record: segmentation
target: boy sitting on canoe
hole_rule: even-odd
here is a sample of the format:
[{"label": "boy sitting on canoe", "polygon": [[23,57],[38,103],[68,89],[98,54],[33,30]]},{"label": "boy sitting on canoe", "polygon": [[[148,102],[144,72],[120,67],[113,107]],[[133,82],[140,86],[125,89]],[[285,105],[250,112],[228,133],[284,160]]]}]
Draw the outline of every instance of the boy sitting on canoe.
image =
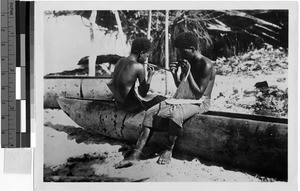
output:
[{"label": "boy sitting on canoe", "polygon": [[149,67],[148,74],[148,78],[146,82],[145,78],[145,66],[144,64],[148,57],[150,53],[151,47],[151,42],[146,38],[136,38],[132,44],[131,53],[128,57],[120,59],[117,63],[115,67],[114,72],[112,83],[112,88],[114,95],[114,97],[117,107],[123,110],[130,112],[139,112],[147,109],[166,99],[165,97],[161,96],[157,96],[148,102],[140,100],[135,90],[135,83],[138,78],[139,84],[138,91],[141,96],[145,97],[150,87],[150,85],[154,71],[153,67]]},{"label": "boy sitting on canoe", "polygon": [[[134,150],[131,155],[115,165],[115,168],[121,168],[130,166],[140,159],[143,149],[147,141],[150,137],[150,131],[164,131],[168,132],[168,139],[164,149],[157,162],[159,164],[167,164],[171,161],[172,151],[177,137],[181,135],[183,131],[183,123],[188,119],[196,114],[208,112],[210,105],[210,100],[215,78],[215,69],[212,61],[201,54],[198,49],[198,41],[196,36],[190,32],[186,32],[180,34],[175,40],[174,44],[178,51],[182,60],[177,64],[170,66],[173,72],[174,79],[176,84],[179,84],[176,94],[173,99],[167,99],[147,110],[143,124],[143,128]],[[180,82],[177,77],[178,67],[181,67],[182,72],[184,75]]]}]

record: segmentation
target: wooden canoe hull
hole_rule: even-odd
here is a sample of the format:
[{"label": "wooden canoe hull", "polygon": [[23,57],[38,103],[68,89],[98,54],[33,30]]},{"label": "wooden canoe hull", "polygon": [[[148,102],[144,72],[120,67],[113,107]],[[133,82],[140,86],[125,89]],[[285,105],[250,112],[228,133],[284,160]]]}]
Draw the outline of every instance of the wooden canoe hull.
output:
[{"label": "wooden canoe hull", "polygon": [[107,100],[111,100],[113,95],[106,84],[113,78],[84,77],[68,76],[49,76],[44,78],[44,108],[48,108],[55,109],[60,108],[57,102],[57,98],[60,96],[72,97],[76,98],[97,99]]},{"label": "wooden canoe hull", "polygon": [[[274,118],[263,117],[261,118],[244,117],[240,113],[238,118],[233,115],[227,116],[203,114],[194,116],[185,123],[183,135],[178,140],[175,147],[175,152],[179,152],[203,159],[238,168],[245,169],[268,176],[274,177],[282,179],[287,179],[287,121],[278,121]],[[114,103],[107,101],[85,100],[59,97],[58,102],[62,110],[73,120],[82,127],[96,132],[106,136],[127,141],[136,142],[140,132],[145,112],[134,114],[127,113],[121,110],[117,110]],[[159,132],[155,132],[149,144],[155,143],[162,144],[165,140],[166,133]]]},{"label": "wooden canoe hull", "polygon": [[[60,108],[57,102],[57,98],[60,96],[77,98],[88,99],[108,100],[112,100],[113,95],[107,86],[107,83],[111,81],[113,77],[100,77],[78,76],[44,76],[44,108],[58,109]],[[156,86],[154,90],[150,85],[150,91],[157,95],[173,95],[176,90],[176,86],[173,79],[172,75],[169,71],[161,70],[155,73],[152,79],[152,84],[161,84],[166,82],[167,85]]]}]

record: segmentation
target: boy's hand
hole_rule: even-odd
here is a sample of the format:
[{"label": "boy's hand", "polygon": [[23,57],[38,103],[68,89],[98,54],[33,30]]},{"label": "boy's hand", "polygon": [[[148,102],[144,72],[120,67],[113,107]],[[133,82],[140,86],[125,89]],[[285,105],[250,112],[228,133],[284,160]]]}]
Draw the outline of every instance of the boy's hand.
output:
[{"label": "boy's hand", "polygon": [[178,62],[171,62],[169,66],[170,67],[170,71],[171,71],[173,75],[177,75],[178,69],[179,67]]},{"label": "boy's hand", "polygon": [[148,73],[148,78],[152,77],[153,76],[155,72],[154,67],[150,66],[149,65],[147,69]]},{"label": "boy's hand", "polygon": [[187,60],[183,60],[181,63],[181,67],[183,74],[187,75],[188,71],[189,73],[190,67],[191,67],[189,62]]},{"label": "boy's hand", "polygon": [[178,78],[178,70],[180,66],[179,62],[171,62],[169,66],[170,68],[170,70],[173,76],[174,81],[177,87],[180,83],[180,80]]}]

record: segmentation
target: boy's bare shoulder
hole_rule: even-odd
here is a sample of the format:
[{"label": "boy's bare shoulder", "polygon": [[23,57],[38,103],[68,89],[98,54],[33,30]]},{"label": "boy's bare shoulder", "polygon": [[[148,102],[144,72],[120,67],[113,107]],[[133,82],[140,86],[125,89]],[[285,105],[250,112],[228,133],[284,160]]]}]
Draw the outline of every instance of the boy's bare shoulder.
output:
[{"label": "boy's bare shoulder", "polygon": [[143,64],[142,64],[138,62],[135,61],[132,63],[135,68],[138,69],[143,69],[144,71],[144,67]]},{"label": "boy's bare shoulder", "polygon": [[205,61],[206,64],[208,69],[212,70],[214,67],[214,63],[216,62],[202,55],[201,59],[204,61]]},{"label": "boy's bare shoulder", "polygon": [[212,64],[215,62],[210,59],[202,55],[201,58],[201,59],[207,63],[208,64],[214,65]]},{"label": "boy's bare shoulder", "polygon": [[140,73],[144,72],[144,68],[142,64],[133,60],[130,59],[126,64],[127,65],[126,68],[127,71],[131,71],[136,73]]},{"label": "boy's bare shoulder", "polygon": [[131,59],[127,57],[125,58],[123,58],[119,60],[119,63],[123,65],[123,64],[131,67],[140,67],[141,64],[136,61]]},{"label": "boy's bare shoulder", "polygon": [[206,67],[205,67],[204,71],[202,71],[204,75],[205,76],[209,76],[214,77],[215,74],[214,61],[213,61],[210,59],[202,55],[200,59],[201,62],[205,64]]}]

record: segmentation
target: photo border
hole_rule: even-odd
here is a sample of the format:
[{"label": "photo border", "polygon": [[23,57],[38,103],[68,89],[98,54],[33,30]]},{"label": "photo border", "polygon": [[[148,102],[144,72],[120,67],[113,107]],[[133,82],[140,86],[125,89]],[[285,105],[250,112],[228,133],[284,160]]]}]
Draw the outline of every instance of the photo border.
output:
[{"label": "photo border", "polygon": [[[34,162],[34,189],[39,191],[46,190],[70,190],[74,191],[81,190],[97,190],[101,189],[116,190],[172,190],[172,191],[201,189],[202,190],[257,190],[296,190],[297,186],[297,172],[298,168],[297,164],[298,154],[298,142],[297,137],[298,133],[297,124],[298,88],[297,84],[298,58],[298,30],[298,17],[297,2],[279,2],[269,1],[260,2],[248,1],[236,2],[214,1],[210,2],[182,1],[163,1],[150,2],[148,1],[115,2],[82,2],[76,1],[71,3],[66,1],[64,2],[50,2],[40,1],[35,3],[35,42],[34,46],[35,52],[35,72],[36,122],[36,144]],[[289,9],[289,38],[288,61],[289,65],[288,72],[288,103],[289,107],[288,114],[288,182],[204,182],[174,182],[170,183],[166,182],[120,183],[53,183],[43,182],[44,146],[44,133],[43,129],[44,125],[44,111],[43,104],[44,84],[43,84],[44,70],[44,11],[49,10],[96,10],[102,10],[178,10],[191,9],[189,10],[222,9],[248,10],[255,9]]]}]

